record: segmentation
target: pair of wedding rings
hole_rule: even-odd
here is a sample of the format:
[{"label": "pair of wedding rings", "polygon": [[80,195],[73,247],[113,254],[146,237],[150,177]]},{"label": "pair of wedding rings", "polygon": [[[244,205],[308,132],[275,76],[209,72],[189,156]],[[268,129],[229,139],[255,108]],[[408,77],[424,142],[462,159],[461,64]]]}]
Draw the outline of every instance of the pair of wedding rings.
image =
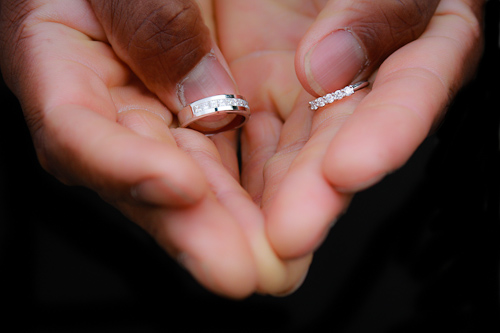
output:
[{"label": "pair of wedding rings", "polygon": [[[250,111],[249,104],[243,96],[234,94],[226,94],[207,97],[192,103],[185,107],[179,112],[178,117],[180,127],[191,127],[205,134],[213,134],[239,128],[247,122],[250,116]],[[309,102],[310,109],[314,111],[322,107],[349,96],[368,85],[368,81],[362,81],[325,95]],[[217,128],[206,129],[196,128],[194,125],[206,118],[216,116],[223,116],[225,120],[221,126]]]}]

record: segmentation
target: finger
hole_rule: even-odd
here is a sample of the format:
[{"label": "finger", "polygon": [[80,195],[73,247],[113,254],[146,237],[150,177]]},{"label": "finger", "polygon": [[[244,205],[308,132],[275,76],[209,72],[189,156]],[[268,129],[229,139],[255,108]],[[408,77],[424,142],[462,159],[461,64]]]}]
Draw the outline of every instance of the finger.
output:
[{"label": "finger", "polygon": [[[306,106],[310,95],[303,93],[289,118],[283,127],[282,139],[276,154],[266,166],[265,173],[266,188],[264,192],[263,207],[267,215],[267,230],[269,239],[274,249],[281,258],[290,260],[298,258],[311,253],[320,245],[338,216],[345,210],[351,199],[351,195],[340,193],[333,188],[325,177],[322,168],[322,162],[324,158],[329,144],[366,92],[359,92],[345,100],[339,101],[317,111],[314,115]],[[308,117],[309,124],[307,133],[301,131]]]},{"label": "finger", "polygon": [[282,125],[282,121],[272,112],[255,112],[254,108],[252,116],[242,132],[242,174],[241,179],[242,185],[248,192],[254,202],[260,206],[265,184],[263,170],[268,160],[275,154],[279,139],[279,136]]},{"label": "finger", "polygon": [[[206,138],[197,139],[198,133],[179,129],[174,131],[175,136],[181,147],[187,152],[202,166],[205,176],[209,180],[211,189],[217,200],[234,219],[234,223],[240,228],[246,238],[246,244],[249,244],[254,259],[257,281],[257,290],[261,293],[269,293],[274,295],[287,294],[297,289],[303,281],[311,261],[311,256],[306,256],[292,262],[283,262],[276,254],[268,242],[265,230],[265,222],[264,217],[258,206],[253,203],[248,194],[231,174],[227,172],[220,155],[220,146],[227,144],[227,141],[218,142],[217,148]],[[222,151],[227,150],[223,147]]]},{"label": "finger", "polygon": [[263,169],[268,160],[275,154],[280,138],[281,128],[284,120],[288,118],[291,110],[301,90],[300,85],[293,71],[293,53],[276,51],[261,53],[233,61],[231,66],[235,74],[240,80],[242,89],[249,92],[248,99],[252,106],[252,116],[243,129],[241,137],[242,185],[249,193],[255,202],[260,205],[264,187]]},{"label": "finger", "polygon": [[435,17],[422,38],[404,47],[393,54],[379,70],[372,91],[360,105],[344,125],[329,147],[324,161],[323,170],[327,178],[335,187],[344,191],[358,191],[373,184],[405,163],[434,126],[439,122],[448,103],[471,73],[481,52],[480,24],[477,17],[465,1],[442,1]]},{"label": "finger", "polygon": [[[138,136],[133,132],[96,114],[91,110],[77,105],[62,105],[51,110],[51,117],[46,119],[43,128],[37,133],[39,137],[37,147],[42,165],[50,172],[67,184],[87,186],[95,190],[106,200],[112,203],[118,200],[135,200],[150,204],[173,206],[184,206],[194,204],[206,193],[205,181],[198,169],[189,158],[174,145],[170,145],[147,138]],[[71,126],[73,122],[78,122],[78,127]]]},{"label": "finger", "polygon": [[138,222],[155,240],[166,251],[193,275],[198,282],[210,291],[227,297],[240,299],[248,296],[256,290],[257,279],[254,259],[244,234],[234,219],[218,201],[213,195],[207,195],[195,205],[182,209],[174,209],[162,207],[156,207],[134,206],[124,202],[118,204],[121,210],[131,219]]},{"label": "finger", "polygon": [[[190,103],[209,96],[224,94],[233,94],[238,92],[229,70],[208,29],[204,23],[198,6],[194,0],[177,0],[171,1],[151,0],[143,1],[139,7],[136,1],[128,0],[126,1],[90,1],[105,31],[110,44],[121,59],[128,65],[147,87],[159,97],[173,112],[177,113]],[[234,116],[222,117],[218,115],[198,121],[190,127],[202,130],[218,129],[228,124]]]},{"label": "finger", "polygon": [[141,136],[171,145],[175,146],[176,144],[169,128],[173,120],[173,115],[139,80],[135,79],[129,85],[117,87],[110,89],[111,97],[114,103],[117,114],[117,123],[130,129]]},{"label": "finger", "polygon": [[221,133],[211,136],[211,139],[215,147],[219,154],[221,163],[230,176],[231,175],[235,181],[239,184],[240,180],[240,176],[238,156],[239,145],[238,138],[238,133],[233,131],[229,132]]},{"label": "finger", "polygon": [[[202,285],[213,292],[232,298],[243,298],[255,291],[257,282],[255,265],[250,248],[244,234],[238,224],[213,195],[208,195],[198,203],[182,209],[138,205],[126,200],[120,201],[116,205],[132,219],[136,221],[154,237],[156,241],[184,266]],[[170,145],[176,145],[176,139],[168,127],[172,116],[161,102],[136,80],[135,85],[114,88],[110,91],[118,113],[118,123],[130,129],[143,137]],[[213,145],[207,138],[192,131],[185,130],[187,139],[193,150],[207,151],[222,157],[214,165],[228,180],[238,175],[235,147],[234,133],[223,133],[212,136]],[[199,162],[204,169],[212,166]],[[236,184],[237,179],[233,178],[232,182]],[[211,173],[211,177],[217,176]]]},{"label": "finger", "polygon": [[354,81],[358,81],[367,77],[391,54],[400,47],[417,38],[423,33],[440,0],[421,1],[417,0],[394,1],[390,0],[374,1],[356,0],[358,1],[336,0],[331,0],[327,4],[300,43],[297,51],[296,62],[296,69],[299,79],[306,90],[312,94],[319,96],[338,89]]}]

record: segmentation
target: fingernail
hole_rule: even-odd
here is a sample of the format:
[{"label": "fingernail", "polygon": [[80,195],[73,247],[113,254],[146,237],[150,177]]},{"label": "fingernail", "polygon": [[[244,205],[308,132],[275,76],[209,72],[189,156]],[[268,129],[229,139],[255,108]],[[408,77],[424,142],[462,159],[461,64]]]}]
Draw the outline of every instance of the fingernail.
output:
[{"label": "fingernail", "polygon": [[271,296],[278,297],[285,297],[290,295],[296,292],[303,284],[308,274],[308,270],[305,271],[305,272],[297,282],[289,289],[282,292],[272,294]]},{"label": "fingernail", "polygon": [[346,30],[338,30],[327,36],[316,45],[306,56],[306,73],[310,87],[319,95],[323,95],[349,83],[359,74],[367,63],[367,59],[364,51],[352,33]]},{"label": "fingernail", "polygon": [[232,94],[237,92],[236,86],[232,77],[228,72],[228,68],[219,50],[215,47],[208,53],[202,59],[191,71],[177,86],[177,95],[183,107],[193,102],[210,96],[222,94]]},{"label": "fingernail", "polygon": [[170,182],[168,180],[159,178],[161,179],[151,179],[143,181],[137,185],[132,187],[131,194],[133,198],[141,202],[154,205],[169,206],[173,205],[178,206],[186,206],[195,203],[196,201],[193,197]]},{"label": "fingernail", "polygon": [[[231,94],[238,93],[237,88],[223,57],[218,48],[214,47],[209,53],[205,55],[199,63],[191,71],[177,86],[177,96],[182,107],[204,98],[216,95]],[[214,114],[199,120],[191,124],[190,127],[204,132],[210,132],[214,130],[222,128],[227,125],[233,120],[235,116],[223,113],[224,114]]]}]

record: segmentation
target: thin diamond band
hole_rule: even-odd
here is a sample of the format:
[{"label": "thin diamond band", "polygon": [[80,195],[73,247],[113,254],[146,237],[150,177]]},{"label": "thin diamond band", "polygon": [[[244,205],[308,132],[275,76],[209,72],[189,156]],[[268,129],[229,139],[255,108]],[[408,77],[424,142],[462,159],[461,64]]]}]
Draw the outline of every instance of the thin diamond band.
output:
[{"label": "thin diamond band", "polygon": [[366,87],[370,84],[366,81],[362,81],[357,83],[347,86],[342,89],[336,91],[325,95],[314,100],[309,103],[310,109],[314,111],[326,105],[342,99],[345,97],[352,95],[356,91]]}]

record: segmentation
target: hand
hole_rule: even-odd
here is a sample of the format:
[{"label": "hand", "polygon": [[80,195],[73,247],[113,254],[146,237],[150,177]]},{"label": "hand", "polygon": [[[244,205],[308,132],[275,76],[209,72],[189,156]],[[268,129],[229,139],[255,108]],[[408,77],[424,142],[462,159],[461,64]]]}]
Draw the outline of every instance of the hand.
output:
[{"label": "hand", "polygon": [[[41,164],[50,172],[67,184],[86,186],[94,190],[150,233],[169,253],[175,257],[205,286],[214,292],[233,297],[243,297],[255,291],[278,293],[292,288],[309,263],[309,259],[303,259],[294,264],[283,264],[272,251],[265,236],[263,215],[240,186],[235,133],[215,135],[212,140],[194,130],[176,128],[175,115],[185,104],[209,95],[238,92],[223,58],[201,19],[198,7],[191,1],[142,1],[139,7],[135,1],[104,2],[100,1],[5,1],[1,3],[2,54],[1,67],[6,80],[21,102]],[[202,123],[204,127],[218,126],[218,120]]]},{"label": "hand", "polygon": [[[44,14],[44,8],[58,13],[68,31],[51,31],[56,34],[66,32],[59,50],[68,50],[67,45],[80,45],[80,50],[91,51],[83,57],[77,52],[69,55],[85,61],[83,66],[73,66],[71,73],[50,58],[59,54],[46,44],[36,48],[39,53],[21,48],[15,49],[12,42],[19,38],[18,31],[9,30],[5,50],[13,52],[3,60],[2,69],[8,68],[7,78],[21,78],[18,83],[11,82],[11,86],[21,99],[43,164],[66,182],[85,185],[95,189],[155,236],[159,243],[181,259],[200,282],[212,290],[231,296],[240,297],[254,290],[276,293],[294,288],[307,270],[310,259],[310,249],[319,243],[314,234],[319,228],[304,228],[304,237],[296,243],[300,259],[283,262],[278,258],[263,233],[264,221],[261,213],[252,206],[245,193],[238,187],[234,143],[230,135],[217,135],[212,142],[192,131],[186,130],[165,130],[179,106],[168,80],[155,84],[157,63],[153,62],[136,67],[138,59],[120,53],[120,39],[113,41],[113,34],[102,28],[95,18],[90,23],[82,21],[82,13],[92,17],[92,11],[82,1],[80,10],[69,12],[53,10],[66,8],[59,3],[50,8],[37,7],[37,14]],[[262,201],[266,211],[280,213],[279,205],[269,204],[276,195],[276,190],[297,151],[289,148],[301,148],[308,137],[309,128],[302,123],[301,117],[312,113],[292,112],[293,102],[282,98],[300,94],[303,101],[311,97],[301,92],[296,80],[285,75],[281,78],[278,69],[271,83],[283,83],[279,90],[269,85],[262,87],[261,94],[274,93],[280,110],[289,130],[281,133],[284,144],[280,146],[280,152],[266,164],[266,190],[259,181],[265,160],[272,155],[258,144],[277,143],[277,136],[254,134],[249,141],[256,147],[251,155],[244,153],[244,182],[256,201]],[[37,31],[37,25],[23,31],[21,46],[31,46],[30,42],[47,42],[41,39],[47,31]],[[242,17],[228,16],[232,4],[218,5],[216,9],[217,17],[227,24]],[[137,189],[131,176],[151,174],[151,166],[159,182],[147,180]],[[316,210],[310,221],[321,227],[326,215],[332,215],[332,206],[324,211]],[[333,202],[344,208],[350,195],[339,195],[320,199],[319,203]],[[67,84],[63,90],[49,79],[61,71]],[[104,43],[110,41],[120,58],[143,80],[137,80],[128,67],[123,65]],[[309,203],[310,197],[299,205],[280,212],[293,214]],[[191,154],[195,161],[174,154],[178,151],[176,144]],[[271,101],[266,97],[252,102],[253,110]],[[83,128],[72,127],[65,132],[63,125],[75,123],[77,117]],[[281,123],[272,120],[272,115],[267,123],[280,132]],[[242,48],[229,48],[228,52],[245,52],[248,46],[256,47],[250,43]],[[89,128],[101,135],[88,143]],[[274,60],[264,57],[258,67],[271,65]],[[283,240],[287,240],[297,229],[285,230]],[[322,158],[306,156],[316,167]],[[155,93],[169,109],[165,108],[143,85]],[[128,151],[140,152],[135,160],[126,155]],[[100,82],[99,94],[88,82]],[[175,148],[168,151],[169,161],[158,160],[165,155],[166,148]],[[51,66],[39,68],[32,65],[35,59],[42,64]],[[329,194],[329,187],[321,186],[314,189]],[[280,63],[279,69],[288,70],[289,62]],[[99,103],[92,104],[92,100],[80,96],[94,96]],[[320,186],[325,179],[311,175]],[[273,222],[280,220],[271,216],[269,226],[280,225]],[[192,86],[196,96],[196,89],[205,87],[194,82]],[[220,40],[224,43],[224,29],[219,29]],[[285,50],[293,43],[284,38]],[[88,77],[89,81],[75,82],[79,77]],[[203,185],[205,179],[210,179],[210,189]],[[124,127],[131,128],[133,133],[115,124],[116,120]],[[305,163],[307,172],[312,171],[311,164]],[[245,143],[242,148],[247,152],[251,145]],[[3,9],[3,15],[17,13]],[[100,54],[91,48],[90,44],[98,47]],[[109,118],[96,117],[98,111]],[[122,160],[133,163],[125,168]],[[24,65],[21,69],[8,61]],[[100,43],[90,43],[89,36]],[[110,144],[101,146],[101,142],[114,142]],[[158,60],[168,64],[163,56]],[[254,118],[266,119],[254,113]],[[49,56],[44,59],[40,59],[40,54]],[[108,90],[113,98],[105,96]],[[79,103],[83,108],[70,105]],[[121,111],[116,117],[115,108]],[[184,178],[179,169],[187,174]],[[130,196],[129,187],[135,195]],[[36,81],[43,84],[33,86]],[[253,89],[257,95],[260,89]],[[276,42],[268,38],[266,42]],[[76,14],[80,19],[69,14]]]},{"label": "hand", "polygon": [[[218,25],[222,50],[242,91],[249,97],[253,114],[242,135],[243,168],[242,183],[254,200],[260,204],[265,212],[269,240],[280,258],[294,260],[309,255],[318,247],[335,219],[345,211],[353,194],[374,184],[386,175],[404,164],[433,128],[439,124],[451,99],[473,72],[481,51],[481,1],[451,0],[431,1],[421,5],[415,1],[254,1],[232,1],[218,2],[218,9],[228,14]],[[363,89],[350,97],[312,112],[307,108],[309,100],[367,77],[372,83],[371,89]],[[230,12],[246,13],[240,16],[229,16]],[[293,77],[294,67],[299,79]]]}]

